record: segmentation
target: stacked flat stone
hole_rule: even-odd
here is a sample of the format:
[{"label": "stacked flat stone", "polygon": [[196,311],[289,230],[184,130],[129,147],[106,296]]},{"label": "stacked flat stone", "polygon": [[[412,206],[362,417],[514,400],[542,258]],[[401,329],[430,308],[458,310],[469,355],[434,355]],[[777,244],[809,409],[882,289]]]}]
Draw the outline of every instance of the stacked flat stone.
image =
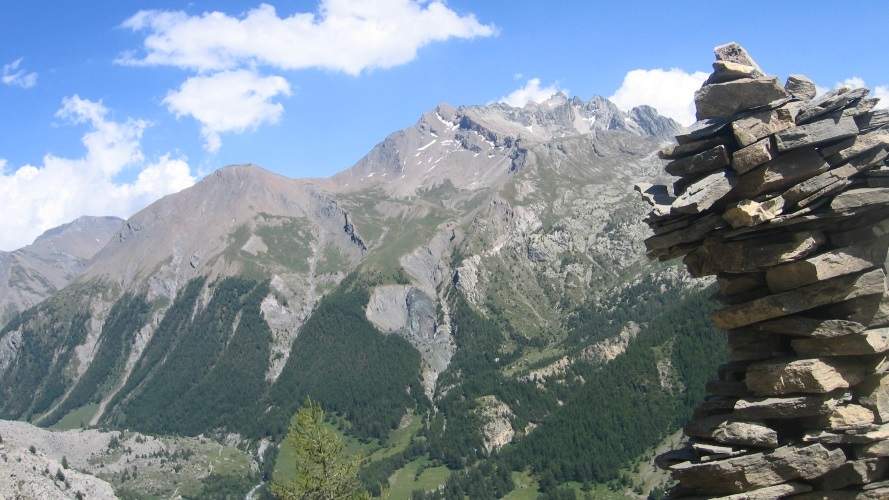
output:
[{"label": "stacked flat stone", "polygon": [[690,445],[658,457],[658,463],[669,470],[678,482],[671,495],[736,498],[889,498],[889,304],[885,268],[889,238],[889,110],[873,110],[879,100],[868,97],[869,89],[842,87],[815,98],[815,85],[804,76],[792,75],[784,83],[765,74],[741,46],[733,43],[717,48],[713,74],[695,95],[698,122],[676,137],[677,144],[660,151],[667,173],[679,177],[672,187],[645,185],[635,187],[654,208],[645,220],[655,233],[645,241],[649,257],[667,261],[680,257],[695,278],[715,274],[724,308],[712,314],[713,323],[727,331],[731,359],[707,386],[708,395],[684,430]]}]

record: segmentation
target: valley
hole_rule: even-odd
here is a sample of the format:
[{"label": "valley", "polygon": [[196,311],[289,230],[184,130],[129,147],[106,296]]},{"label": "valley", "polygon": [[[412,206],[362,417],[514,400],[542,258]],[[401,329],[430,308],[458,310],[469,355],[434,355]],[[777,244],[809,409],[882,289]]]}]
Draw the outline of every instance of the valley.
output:
[{"label": "valley", "polygon": [[[293,459],[283,439],[291,419],[307,396],[320,403],[351,456],[363,456],[358,478],[371,494],[400,498],[520,498],[546,495],[622,492],[644,496],[663,483],[641,475],[657,446],[680,427],[703,397],[707,377],[725,355],[725,342],[709,322],[711,288],[671,265],[648,261],[642,240],[648,234],[633,183],[666,181],[657,152],[680,126],[645,106],[625,113],[598,95],[588,101],[556,94],[547,101],[516,108],[501,104],[456,108],[443,104],[424,114],[415,125],[390,135],[353,167],[326,179],[288,179],[253,165],[235,165],[215,171],[193,187],[157,201],[118,226],[77,276],[37,305],[17,309],[0,331],[0,414],[6,439],[50,439],[34,426],[79,428],[52,436],[90,436],[84,452],[67,456],[73,467],[109,481],[118,495],[212,497],[222,490],[269,495],[259,481],[288,476]],[[48,443],[37,447],[51,457],[67,447]]]}]

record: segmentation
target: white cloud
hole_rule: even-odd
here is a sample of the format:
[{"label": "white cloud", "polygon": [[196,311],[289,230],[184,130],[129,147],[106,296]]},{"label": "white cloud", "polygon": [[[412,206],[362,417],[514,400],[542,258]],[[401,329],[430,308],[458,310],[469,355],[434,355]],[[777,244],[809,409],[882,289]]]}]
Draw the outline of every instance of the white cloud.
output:
[{"label": "white cloud", "polygon": [[290,96],[290,87],[286,80],[279,76],[261,77],[248,70],[224,71],[206,76],[194,76],[185,81],[178,90],[169,92],[163,102],[168,106],[169,111],[179,116],[190,115],[201,123],[201,134],[205,141],[205,149],[215,153],[221,145],[220,132],[243,132],[249,129],[254,129],[264,122],[276,123],[283,112],[283,107],[280,103],[271,101],[280,94]]},{"label": "white cloud", "polygon": [[654,107],[661,115],[669,117],[684,125],[689,125],[695,121],[694,92],[699,89],[709,75],[699,71],[690,74],[680,69],[673,68],[667,71],[660,69],[647,70],[639,69],[628,72],[621,86],[609,99],[620,108],[627,111],[634,107],[645,104]]},{"label": "white cloud", "polygon": [[195,17],[179,12],[150,10],[139,12],[123,23],[123,27],[147,33],[143,45],[145,55],[123,54],[118,61],[124,64],[139,65],[170,65],[202,72],[229,69],[255,64],[260,64],[288,70],[318,68],[340,71],[354,75],[371,68],[387,68],[406,63],[416,58],[418,49],[433,42],[456,38],[468,39],[495,35],[497,30],[494,26],[480,24],[473,14],[461,15],[447,8],[442,1],[406,0],[321,0],[318,15],[310,13],[297,13],[285,18],[279,17],[273,5],[263,4],[239,18],[220,12],[209,12]]},{"label": "white cloud", "polygon": [[30,88],[36,85],[37,81],[37,73],[31,72],[27,72],[23,69],[18,69],[23,59],[22,57],[17,60],[3,66],[2,75],[0,78],[4,84],[12,86],[14,85],[26,89]]},{"label": "white cloud", "polygon": [[[366,70],[397,66],[414,60],[420,48],[436,41],[492,36],[498,32],[495,26],[481,24],[473,14],[462,15],[446,7],[444,0],[321,0],[317,13],[298,13],[280,18],[273,6],[264,3],[238,17],[215,11],[193,16],[181,11],[143,10],[126,20],[121,26],[145,35],[141,50],[123,53],[116,61],[121,64],[140,66],[173,66],[198,72],[167,96],[163,101],[176,116],[190,115],[201,123],[201,134],[209,151],[217,151],[221,145],[220,133],[252,130],[264,123],[278,121],[284,106],[271,100],[279,94],[289,95],[290,87],[281,76],[259,78],[256,68],[265,67],[278,71],[316,68],[358,75]],[[226,88],[218,83],[232,84]]]},{"label": "white cloud", "polygon": [[889,108],[889,86],[876,86],[873,90],[873,96],[881,99],[879,103],[875,107],[875,109],[885,109]]},{"label": "white cloud", "polygon": [[526,82],[524,86],[515,90],[508,95],[500,98],[497,102],[502,102],[514,107],[523,107],[529,102],[533,101],[539,103],[548,99],[554,94],[561,92],[567,95],[570,91],[559,87],[559,81],[545,87],[540,87],[540,78],[532,78]]},{"label": "white cloud", "polygon": [[846,79],[844,81],[835,85],[835,88],[845,85],[850,85],[853,89],[858,88],[865,87],[865,83],[863,79],[859,77],[854,76]]},{"label": "white cloud", "polygon": [[[76,95],[65,99],[57,115],[71,124],[87,124],[91,128],[81,139],[87,151],[82,158],[70,159],[46,154],[40,166],[26,165],[11,170],[4,159],[0,163],[0,209],[0,249],[11,250],[22,247],[48,229],[70,221],[82,215],[113,215],[127,217],[160,197],[192,185],[195,180],[185,159],[166,156],[147,162],[143,156],[140,143],[147,122],[130,119],[120,123],[107,119],[109,112],[101,103],[85,100]],[[138,169],[139,173],[133,182],[118,182],[115,177],[128,169]]]}]

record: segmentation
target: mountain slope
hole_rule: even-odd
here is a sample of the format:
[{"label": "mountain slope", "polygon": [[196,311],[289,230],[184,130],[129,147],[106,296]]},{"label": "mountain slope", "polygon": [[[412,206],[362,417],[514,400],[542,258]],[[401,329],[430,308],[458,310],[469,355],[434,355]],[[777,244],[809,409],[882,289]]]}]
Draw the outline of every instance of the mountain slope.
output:
[{"label": "mountain slope", "polygon": [[86,265],[87,261],[93,257],[108,241],[124,221],[114,217],[90,217],[84,216],[70,223],[46,231],[30,245],[12,252],[0,252],[0,326],[4,325],[13,315],[31,307],[58,291],[74,278]]},{"label": "mountain slope", "polygon": [[[654,265],[643,256],[643,211],[630,187],[638,181],[664,182],[656,152],[679,126],[644,107],[625,113],[600,96],[586,101],[557,94],[548,101],[518,109],[500,104],[454,108],[444,104],[423,115],[416,125],[390,135],[353,167],[328,179],[288,179],[247,164],[220,169],[189,189],[163,198],[127,220],[74,283],[0,330],[6,354],[0,357],[0,416],[50,425],[74,414],[88,423],[151,432],[189,434],[235,432],[251,440],[280,439],[294,410],[309,395],[344,420],[343,427],[363,441],[385,440],[407,412],[426,422],[414,435],[429,458],[460,469],[545,425],[560,406],[583,400],[584,381],[650,332],[645,325],[661,313],[657,309],[634,311],[628,298],[657,305],[660,296],[684,298],[692,287],[685,273],[664,272],[655,284],[645,280]],[[658,363],[671,366],[672,333],[648,345]],[[670,409],[686,389],[679,370],[662,394]]]}]

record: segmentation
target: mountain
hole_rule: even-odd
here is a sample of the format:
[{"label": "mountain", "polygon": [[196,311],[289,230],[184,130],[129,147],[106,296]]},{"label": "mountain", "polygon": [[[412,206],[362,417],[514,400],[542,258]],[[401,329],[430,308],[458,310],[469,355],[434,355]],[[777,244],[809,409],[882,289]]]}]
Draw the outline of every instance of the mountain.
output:
[{"label": "mountain", "polygon": [[[687,274],[648,262],[643,251],[645,209],[631,190],[634,182],[665,182],[656,152],[680,126],[645,106],[626,113],[598,95],[588,101],[559,95],[518,109],[502,104],[457,107],[441,104],[409,128],[391,134],[353,167],[327,179],[289,179],[248,164],[221,168],[192,187],[159,200],[125,221],[73,282],[46,301],[15,318],[0,333],[0,418],[27,420],[45,426],[74,422],[150,433],[187,435],[236,433],[244,442],[262,449],[281,439],[291,416],[308,395],[320,402],[360,444],[386,443],[399,428],[410,435],[393,452],[371,458],[363,477],[369,489],[384,487],[393,472],[419,456],[456,470],[502,455],[495,467],[528,468],[540,479],[608,481],[625,464],[677,428],[703,390],[707,353],[691,363],[686,353],[701,349],[720,354],[706,323],[707,308]],[[640,428],[627,434],[609,426],[585,470],[575,463],[571,446],[553,447],[574,424],[593,418],[624,426],[631,416]],[[588,439],[596,425],[587,422],[573,436],[574,447]],[[613,405],[620,400],[649,402],[642,418],[638,408]]]},{"label": "mountain", "polygon": [[115,217],[91,217],[83,216],[72,222],[46,231],[30,245],[12,252],[0,252],[0,325],[4,325],[12,316],[35,305],[67,285],[85,266],[88,260],[106,244],[111,236],[124,221]]}]

